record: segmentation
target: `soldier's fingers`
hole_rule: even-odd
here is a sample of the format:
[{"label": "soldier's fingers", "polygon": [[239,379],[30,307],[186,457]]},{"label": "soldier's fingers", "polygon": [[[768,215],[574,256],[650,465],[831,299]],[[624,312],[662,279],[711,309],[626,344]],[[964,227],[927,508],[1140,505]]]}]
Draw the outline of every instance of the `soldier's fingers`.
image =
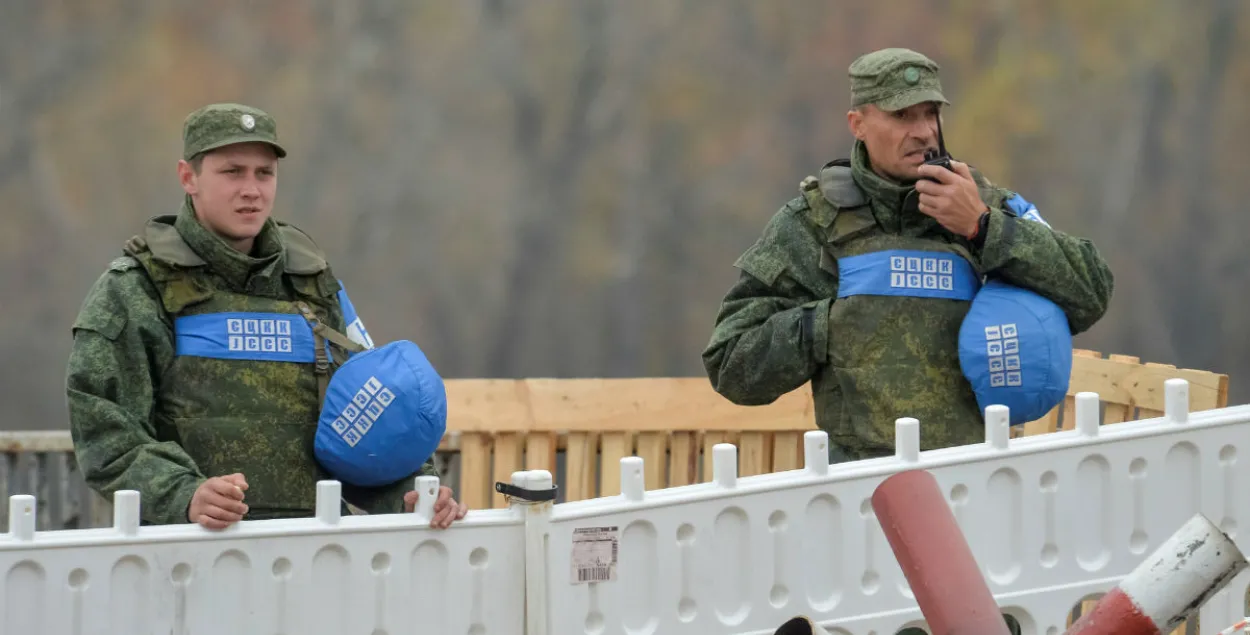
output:
[{"label": "soldier's fingers", "polygon": [[957,161],[952,160],[951,165],[955,172],[960,176],[970,180],[974,180],[969,168],[967,164]]},{"label": "soldier's fingers", "polygon": [[221,479],[226,481],[245,491],[248,489],[248,485],[243,474],[238,473],[222,476]]},{"label": "soldier's fingers", "polygon": [[[916,181],[914,188],[918,193],[923,195],[927,194],[930,195],[937,194],[940,190],[942,186],[926,179],[921,179]],[[921,166],[925,168],[929,166]]]},{"label": "soldier's fingers", "polygon": [[224,496],[217,494],[211,494],[204,499],[205,508],[217,508],[241,516],[247,513],[249,507],[243,502]]},{"label": "soldier's fingers", "polygon": [[918,207],[920,211],[928,215],[933,215],[938,211],[939,197],[927,194],[920,194],[918,202]]},{"label": "soldier's fingers", "polygon": [[235,500],[241,501],[245,497],[241,487],[227,480],[223,477],[220,478],[212,479],[206,482],[211,492]]},{"label": "soldier's fingers", "polygon": [[202,514],[217,520],[229,523],[237,522],[241,520],[243,515],[232,510],[218,506],[209,504],[204,506]]},{"label": "soldier's fingers", "polygon": [[[959,177],[956,173],[943,167],[934,165],[921,165],[918,170],[923,176],[938,180],[941,185],[947,185],[952,184],[958,181]],[[954,163],[952,160],[952,168]]]},{"label": "soldier's fingers", "polygon": [[467,504],[463,503],[458,504],[458,510],[456,518],[459,519],[463,519],[467,513],[468,509]]},{"label": "soldier's fingers", "polygon": [[438,510],[435,514],[431,522],[431,525],[438,528],[444,528],[449,527],[457,508],[452,505],[444,505],[441,510]]},{"label": "soldier's fingers", "polygon": [[201,514],[197,520],[198,524],[207,529],[219,530],[229,527],[231,523],[213,518],[205,514]]}]

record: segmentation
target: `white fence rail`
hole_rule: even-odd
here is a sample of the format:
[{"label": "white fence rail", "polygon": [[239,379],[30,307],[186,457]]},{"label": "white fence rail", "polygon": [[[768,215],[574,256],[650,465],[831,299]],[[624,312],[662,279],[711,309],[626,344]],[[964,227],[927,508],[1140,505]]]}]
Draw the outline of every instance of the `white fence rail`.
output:
[{"label": "white fence rail", "polygon": [[[805,469],[738,480],[733,446],[714,447],[714,483],[643,492],[641,458],[622,461],[622,496],[556,505],[550,522],[549,555],[555,633],[619,632],[640,633],[772,633],[779,624],[799,613],[849,633],[886,633],[923,619],[872,511],[870,496],[884,477],[904,469],[925,468],[938,480],[999,604],[1020,622],[1025,633],[1061,633],[1072,604],[1089,594],[1108,590],[1196,513],[1207,515],[1249,553],[1244,531],[1250,521],[1250,485],[1244,457],[1250,453],[1250,407],[1187,414],[1180,406],[1160,418],[1099,428],[1096,395],[1081,395],[1076,430],[1009,440],[1005,409],[990,412],[986,444],[919,453],[919,423],[901,419],[896,457],[829,466],[823,433],[807,432]],[[595,528],[618,539],[619,562],[611,580],[590,584],[577,581],[574,534]],[[1207,606],[1205,623],[1219,630],[1244,616],[1248,577],[1244,575]],[[1172,384],[1169,405],[1184,405],[1183,385]]]},{"label": "white fence rail", "polygon": [[[1077,428],[1069,431],[1009,440],[1004,411],[991,409],[985,444],[920,453],[918,421],[900,419],[896,457],[829,466],[824,433],[807,433],[804,469],[738,479],[735,447],[714,447],[714,482],[644,492],[641,458],[621,461],[622,495],[560,504],[518,504],[504,510],[475,510],[449,530],[428,529],[428,496],[415,514],[338,517],[337,483],[322,483],[317,518],[245,522],[220,533],[189,526],[139,527],[137,494],[118,495],[111,528],[36,532],[34,497],[12,497],[10,533],[0,538],[0,622],[4,633],[352,633],[663,634],[770,634],[789,617],[806,614],[835,633],[884,635],[924,622],[868,502],[882,479],[903,469],[928,469],[941,485],[1001,607],[1018,620],[1025,635],[1062,633],[1070,607],[1086,596],[1107,591],[1196,512],[1206,515],[1249,553],[1245,527],[1250,526],[1250,405],[1188,414],[1184,381],[1168,383],[1167,414],[1159,418],[1099,427],[1096,395],[1079,395]],[[1215,633],[1244,616],[1250,575],[1242,574],[1201,610],[1202,633]],[[531,488],[548,486],[550,474],[522,472],[513,481]]]},{"label": "white fence rail", "polygon": [[452,532],[429,529],[429,513],[339,517],[338,483],[323,483],[318,489],[319,516],[310,519],[249,521],[217,533],[191,525],[139,527],[139,497],[133,492],[118,493],[113,528],[34,532],[34,497],[16,496],[11,499],[11,534],[0,542],[0,571],[5,572],[0,604],[4,634],[190,635],[203,633],[256,634],[310,634],[523,633],[525,570],[524,517],[513,510],[488,510],[477,513]]}]

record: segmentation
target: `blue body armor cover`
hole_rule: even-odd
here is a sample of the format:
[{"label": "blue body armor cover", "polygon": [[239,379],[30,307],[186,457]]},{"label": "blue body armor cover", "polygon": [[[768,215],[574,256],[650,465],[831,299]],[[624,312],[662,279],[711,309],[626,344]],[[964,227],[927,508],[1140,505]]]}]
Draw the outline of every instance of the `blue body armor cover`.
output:
[{"label": "blue body armor cover", "polygon": [[[958,341],[960,368],[970,383],[982,414],[990,404],[1006,405],[1010,410],[1010,424],[1018,425],[1041,418],[1063,400],[1068,390],[1072,360],[1072,338],[1066,315],[1057,304],[1033,292],[994,278],[983,284],[970,262],[953,253],[916,250],[886,250],[838,259],[839,282],[838,299],[858,295],[907,296],[972,302],[961,326]],[[1005,202],[1008,209],[1022,218],[1047,225],[1033,205],[1017,194]]]},{"label": "blue body armor cover", "polygon": [[[338,293],[346,324],[347,337],[367,350],[351,354],[329,379],[313,443],[314,458],[334,478],[353,485],[368,487],[388,485],[416,473],[436,450],[446,430],[447,402],[443,380],[416,344],[402,339],[376,349],[344,290]],[[287,313],[220,312],[176,317],[175,323],[176,349],[178,355],[222,359],[309,364],[316,360],[316,338],[312,327],[303,316]],[[326,341],[327,357],[331,345]]]}]

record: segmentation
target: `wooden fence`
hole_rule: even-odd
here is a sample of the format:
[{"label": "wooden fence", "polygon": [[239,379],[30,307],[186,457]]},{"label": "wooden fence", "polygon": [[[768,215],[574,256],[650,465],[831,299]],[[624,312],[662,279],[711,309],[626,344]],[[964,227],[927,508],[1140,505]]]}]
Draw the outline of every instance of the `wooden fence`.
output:
[{"label": "wooden fence", "polygon": [[[647,489],[706,482],[711,479],[710,447],[721,442],[735,443],[739,450],[739,473],[744,476],[799,468],[802,464],[802,433],[816,428],[809,384],[766,406],[746,407],[734,405],[713,391],[705,377],[682,378],[568,379],[448,379],[449,414],[448,433],[438,451],[445,482],[472,508],[502,507],[504,498],[493,491],[493,483],[520,469],[548,469],[555,475],[563,501],[619,494],[619,460],[628,455],[643,457]],[[1164,406],[1163,381],[1176,376],[1189,381],[1192,411],[1227,406],[1227,375],[1139,361],[1134,357],[1076,350],[1067,402],[1041,419],[1013,429],[1013,435],[1039,434],[1073,427],[1073,398],[1077,392],[1092,391],[1101,395],[1105,424],[1161,415]],[[57,517],[56,503],[74,504],[88,497],[76,472],[68,432],[0,432],[0,492],[35,493],[50,503],[48,513]],[[108,510],[66,513],[77,521],[70,526],[93,526],[90,515],[107,524]],[[53,519],[49,517],[48,527],[66,524]]]},{"label": "wooden fence", "polygon": [[[589,379],[463,380],[449,383],[451,428],[458,433],[448,447],[459,454],[460,494],[472,507],[503,506],[502,496],[491,492],[492,484],[518,469],[549,469],[556,475],[566,501],[619,494],[619,459],[633,454],[644,458],[647,489],[710,481],[711,462],[702,460],[716,443],[729,441],[739,447],[739,473],[744,476],[798,468],[802,465],[802,434],[816,428],[809,384],[766,406],[738,407],[714,392],[705,378],[642,378],[638,379]],[[1105,359],[1096,351],[1076,350],[1068,399],[1042,419],[1014,428],[1013,435],[1038,434],[1074,427],[1074,395],[1085,390],[1098,393],[1102,399],[1103,421],[1109,423],[1159,416],[1164,408],[1164,381],[1177,376],[1190,382],[1191,410],[1202,410],[1227,406],[1227,375],[1138,361],[1135,357],[1113,355]]]}]

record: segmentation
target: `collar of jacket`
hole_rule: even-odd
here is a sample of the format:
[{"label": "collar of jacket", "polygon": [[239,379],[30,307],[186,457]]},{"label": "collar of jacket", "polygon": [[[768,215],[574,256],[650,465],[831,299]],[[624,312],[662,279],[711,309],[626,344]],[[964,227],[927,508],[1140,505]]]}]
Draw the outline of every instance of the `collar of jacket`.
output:
[{"label": "collar of jacket", "polygon": [[285,252],[275,224],[272,218],[268,219],[255,239],[252,254],[244,254],[229,246],[224,240],[207,229],[196,219],[192,201],[187,194],[173,226],[189,247],[206,262],[208,268],[219,276],[236,291],[258,295],[277,297],[282,295],[281,275],[285,265]]},{"label": "collar of jacket", "polygon": [[903,184],[877,174],[871,167],[866,147],[861,141],[856,140],[851,157],[852,177],[870,201],[873,214],[881,228],[891,233],[921,234],[937,225],[936,221],[919,211],[917,206],[919,194],[914,190],[914,183]]}]

